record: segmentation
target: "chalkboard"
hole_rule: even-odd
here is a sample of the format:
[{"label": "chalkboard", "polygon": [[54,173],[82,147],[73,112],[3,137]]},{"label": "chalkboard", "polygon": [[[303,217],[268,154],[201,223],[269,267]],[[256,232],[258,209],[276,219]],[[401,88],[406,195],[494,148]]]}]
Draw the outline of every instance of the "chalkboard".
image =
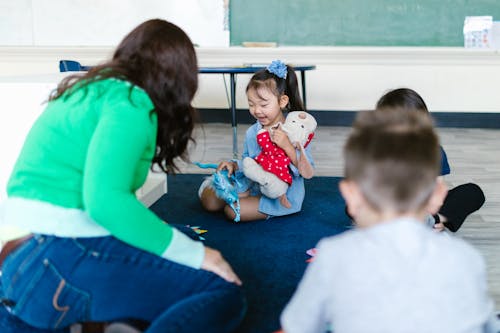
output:
[{"label": "chalkboard", "polygon": [[230,0],[230,35],[231,45],[236,46],[248,41],[255,42],[276,42],[280,45],[378,46],[463,46],[463,25],[465,16],[491,15],[496,20],[500,20],[500,0],[253,0],[249,1],[239,0]]}]

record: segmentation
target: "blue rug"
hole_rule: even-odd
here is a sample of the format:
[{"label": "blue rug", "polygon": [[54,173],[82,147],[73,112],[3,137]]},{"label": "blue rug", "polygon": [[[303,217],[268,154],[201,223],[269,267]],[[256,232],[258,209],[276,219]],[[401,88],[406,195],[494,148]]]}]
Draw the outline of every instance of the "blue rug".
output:
[{"label": "blue rug", "polygon": [[245,333],[259,333],[272,332],[279,329],[279,315],[292,295],[307,265],[306,260],[311,257],[305,252],[314,247],[321,238],[341,233],[350,227],[350,223],[344,212],[344,202],[338,190],[338,177],[316,177],[306,181],[306,198],[301,212],[294,215],[267,220],[243,223],[235,223],[227,221],[222,214],[211,214],[202,209],[197,196],[197,191],[204,175],[193,174],[185,175],[168,176],[168,193],[159,199],[151,208],[155,213],[168,222],[174,224],[196,226],[208,231],[200,235],[205,238],[204,243],[221,251],[243,282],[243,286],[248,302],[247,314],[238,332]]}]

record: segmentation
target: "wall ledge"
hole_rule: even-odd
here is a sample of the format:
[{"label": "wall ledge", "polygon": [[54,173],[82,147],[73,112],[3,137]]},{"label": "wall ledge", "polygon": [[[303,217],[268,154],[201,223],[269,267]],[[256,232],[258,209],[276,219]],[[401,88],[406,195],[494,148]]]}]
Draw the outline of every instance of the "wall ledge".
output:
[{"label": "wall ledge", "polygon": [[318,65],[329,64],[327,65],[348,64],[358,65],[363,64],[372,65],[376,64],[387,65],[418,65],[479,65],[493,65],[500,66],[500,51],[496,50],[465,49],[461,47],[292,47],[258,48],[231,47],[229,48],[201,48],[197,49],[198,54],[204,65],[234,65],[248,63],[262,62],[266,63],[274,59],[279,58],[288,62],[300,64],[312,63]]},{"label": "wall ledge", "polygon": [[30,46],[0,46],[0,62],[29,62],[31,63],[35,61],[42,62],[52,61],[55,59],[61,60],[66,59],[81,61],[86,63],[95,64],[103,61],[112,56],[113,48],[111,47],[70,47],[56,46],[52,47]]},{"label": "wall ledge", "polygon": [[[372,107],[380,96],[389,89],[405,86],[413,88],[423,95],[432,112],[473,112],[496,113],[500,112],[500,96],[497,91],[500,84],[500,52],[493,50],[465,49],[461,47],[300,47],[249,48],[239,47],[200,47],[196,49],[200,66],[220,66],[252,64],[268,64],[271,60],[279,59],[292,64],[315,64],[316,70],[307,72],[307,96],[308,108],[316,110],[356,110]],[[2,46],[0,50],[0,77],[46,74],[59,72],[58,62],[62,59],[70,59],[79,61],[84,65],[95,65],[103,62],[111,57],[114,48],[110,46],[84,46],[80,47],[52,46],[26,46],[18,47]],[[222,75],[199,75],[199,88],[193,104],[207,108],[221,108],[227,105],[227,83]],[[238,75],[236,94],[237,107],[242,108],[246,107],[245,85],[250,75]]]},{"label": "wall ledge", "polygon": [[[200,66],[241,65],[248,63],[267,63],[274,59],[279,58],[287,62],[299,64],[313,63],[319,66],[324,64],[333,65],[342,64],[365,65],[449,65],[500,66],[500,50],[467,49],[460,47],[325,47],[287,47],[261,48],[235,47],[200,47],[196,49]],[[32,62],[35,58],[42,62],[56,59],[72,59],[84,62],[91,65],[101,62],[112,56],[115,47],[95,46],[68,47],[64,46],[43,47],[37,46],[0,46],[0,62],[9,61],[23,62],[27,61]]]}]

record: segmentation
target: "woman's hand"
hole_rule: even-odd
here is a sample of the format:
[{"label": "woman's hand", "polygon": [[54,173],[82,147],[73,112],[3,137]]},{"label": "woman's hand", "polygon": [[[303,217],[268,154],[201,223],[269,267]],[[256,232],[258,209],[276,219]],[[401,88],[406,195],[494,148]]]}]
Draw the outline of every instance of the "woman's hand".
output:
[{"label": "woman's hand", "polygon": [[202,269],[212,272],[218,275],[222,278],[229,282],[234,283],[238,285],[242,285],[242,283],[238,276],[235,274],[231,267],[218,251],[209,247],[205,247],[205,256],[201,266]]},{"label": "woman's hand", "polygon": [[228,175],[231,176],[238,168],[237,163],[232,161],[222,161],[218,166],[216,170],[218,172],[225,169],[228,171]]}]

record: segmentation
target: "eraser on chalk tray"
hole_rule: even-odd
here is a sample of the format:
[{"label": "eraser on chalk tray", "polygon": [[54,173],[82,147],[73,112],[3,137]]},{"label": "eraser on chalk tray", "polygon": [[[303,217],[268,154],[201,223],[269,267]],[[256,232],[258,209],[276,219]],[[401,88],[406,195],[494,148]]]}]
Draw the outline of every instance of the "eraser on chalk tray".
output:
[{"label": "eraser on chalk tray", "polygon": [[277,47],[277,43],[275,42],[244,42],[241,44],[245,47]]}]

